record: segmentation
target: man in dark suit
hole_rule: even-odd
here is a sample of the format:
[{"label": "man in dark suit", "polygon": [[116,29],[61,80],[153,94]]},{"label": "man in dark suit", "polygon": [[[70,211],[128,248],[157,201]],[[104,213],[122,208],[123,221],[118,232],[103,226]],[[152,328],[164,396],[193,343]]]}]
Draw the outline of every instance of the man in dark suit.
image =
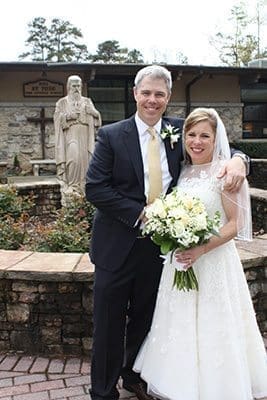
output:
[{"label": "man in dark suit", "polygon": [[[91,374],[92,383],[91,396],[93,400],[116,400],[120,396],[116,386],[119,376],[122,376],[124,388],[135,393],[139,400],[153,399],[146,392],[146,387],[139,375],[132,371],[134,360],[143,341],[150,328],[162,267],[159,249],[150,239],[141,236],[140,231],[149,191],[148,160],[147,154],[149,137],[148,127],[155,128],[158,136],[160,151],[162,190],[165,194],[176,184],[180,171],[180,163],[183,159],[181,134],[183,123],[183,119],[162,117],[165,111],[171,95],[172,80],[170,72],[162,66],[153,65],[142,69],[136,74],[134,92],[137,108],[136,114],[130,118],[101,128],[98,133],[97,144],[87,173],[86,198],[97,207],[93,228],[91,256],[95,267],[94,296],[94,329]],[[229,187],[238,187],[245,175],[245,166],[240,158],[236,157],[231,159],[222,174],[227,174]],[[159,134],[169,123],[172,127],[171,132],[178,134],[175,144],[167,136],[164,141]]]}]

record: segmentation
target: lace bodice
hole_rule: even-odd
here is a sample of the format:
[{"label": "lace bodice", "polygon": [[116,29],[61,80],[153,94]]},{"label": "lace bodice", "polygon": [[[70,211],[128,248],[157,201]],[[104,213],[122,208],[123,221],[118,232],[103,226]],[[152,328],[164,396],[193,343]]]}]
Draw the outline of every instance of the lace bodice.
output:
[{"label": "lace bodice", "polygon": [[224,223],[226,222],[226,218],[221,199],[221,195],[223,184],[222,180],[217,178],[217,175],[219,171],[219,167],[215,168],[210,164],[194,165],[186,166],[183,170],[180,176],[178,183],[178,187],[188,193],[201,199],[205,205],[208,213],[212,218],[217,210],[221,213],[221,222]]}]

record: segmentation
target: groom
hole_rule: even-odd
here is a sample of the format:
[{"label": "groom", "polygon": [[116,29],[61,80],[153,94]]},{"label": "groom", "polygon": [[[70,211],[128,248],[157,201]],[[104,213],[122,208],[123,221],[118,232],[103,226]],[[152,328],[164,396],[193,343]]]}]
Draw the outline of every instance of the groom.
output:
[{"label": "groom", "polygon": [[[137,109],[136,114],[130,118],[101,128],[98,133],[97,144],[87,173],[86,198],[97,207],[93,228],[91,246],[92,261],[95,265],[94,298],[94,327],[91,375],[92,384],[91,395],[92,400],[116,400],[120,396],[116,386],[119,376],[122,376],[124,388],[134,393],[139,400],[149,400],[153,398],[146,393],[146,386],[138,374],[132,371],[134,360],[151,324],[162,267],[159,249],[150,239],[141,236],[140,229],[149,191],[148,143],[150,138],[149,127],[155,127],[158,136],[161,167],[161,182],[163,194],[169,191],[177,182],[180,171],[180,163],[183,158],[181,135],[176,143],[171,143],[170,137],[161,138],[160,134],[167,124],[171,124],[173,133],[182,134],[183,119],[162,117],[171,96],[172,81],[170,72],[162,66],[152,65],[142,69],[136,74],[134,92]],[[229,189],[238,188],[245,175],[245,166],[240,157],[232,157],[222,175],[226,174]]]}]

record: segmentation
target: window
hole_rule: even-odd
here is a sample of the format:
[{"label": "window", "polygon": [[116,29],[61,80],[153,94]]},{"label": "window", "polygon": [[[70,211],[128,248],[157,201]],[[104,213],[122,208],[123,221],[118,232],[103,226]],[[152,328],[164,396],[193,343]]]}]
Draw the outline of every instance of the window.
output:
[{"label": "window", "polygon": [[241,87],[241,99],[244,104],[243,115],[243,138],[260,138],[267,137],[267,83],[256,83],[249,85],[245,85]]},{"label": "window", "polygon": [[135,112],[136,108],[132,90],[133,86],[133,80],[129,78],[113,79],[110,77],[104,77],[106,78],[96,79],[88,83],[88,95],[92,100],[96,108],[101,114],[103,125],[127,118]]}]

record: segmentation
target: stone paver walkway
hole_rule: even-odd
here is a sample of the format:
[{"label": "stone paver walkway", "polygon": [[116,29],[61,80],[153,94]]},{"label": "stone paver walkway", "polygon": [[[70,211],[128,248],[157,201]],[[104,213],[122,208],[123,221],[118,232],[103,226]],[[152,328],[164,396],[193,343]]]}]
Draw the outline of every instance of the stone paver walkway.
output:
[{"label": "stone paver walkway", "polygon": [[[50,358],[38,356],[30,356],[15,354],[0,354],[0,400],[92,400],[89,393],[90,383],[90,367],[89,360],[72,357],[56,358]],[[137,400],[132,394],[123,389],[119,386],[120,400]]]},{"label": "stone paver walkway", "polygon": [[[92,400],[89,393],[90,383],[90,363],[88,359],[75,357],[62,357],[52,358],[41,356],[29,356],[21,354],[0,354],[0,400]],[[120,400],[138,400],[134,395],[122,388],[120,381],[118,387],[120,395]],[[267,351],[267,338],[264,338],[265,345]]]}]

